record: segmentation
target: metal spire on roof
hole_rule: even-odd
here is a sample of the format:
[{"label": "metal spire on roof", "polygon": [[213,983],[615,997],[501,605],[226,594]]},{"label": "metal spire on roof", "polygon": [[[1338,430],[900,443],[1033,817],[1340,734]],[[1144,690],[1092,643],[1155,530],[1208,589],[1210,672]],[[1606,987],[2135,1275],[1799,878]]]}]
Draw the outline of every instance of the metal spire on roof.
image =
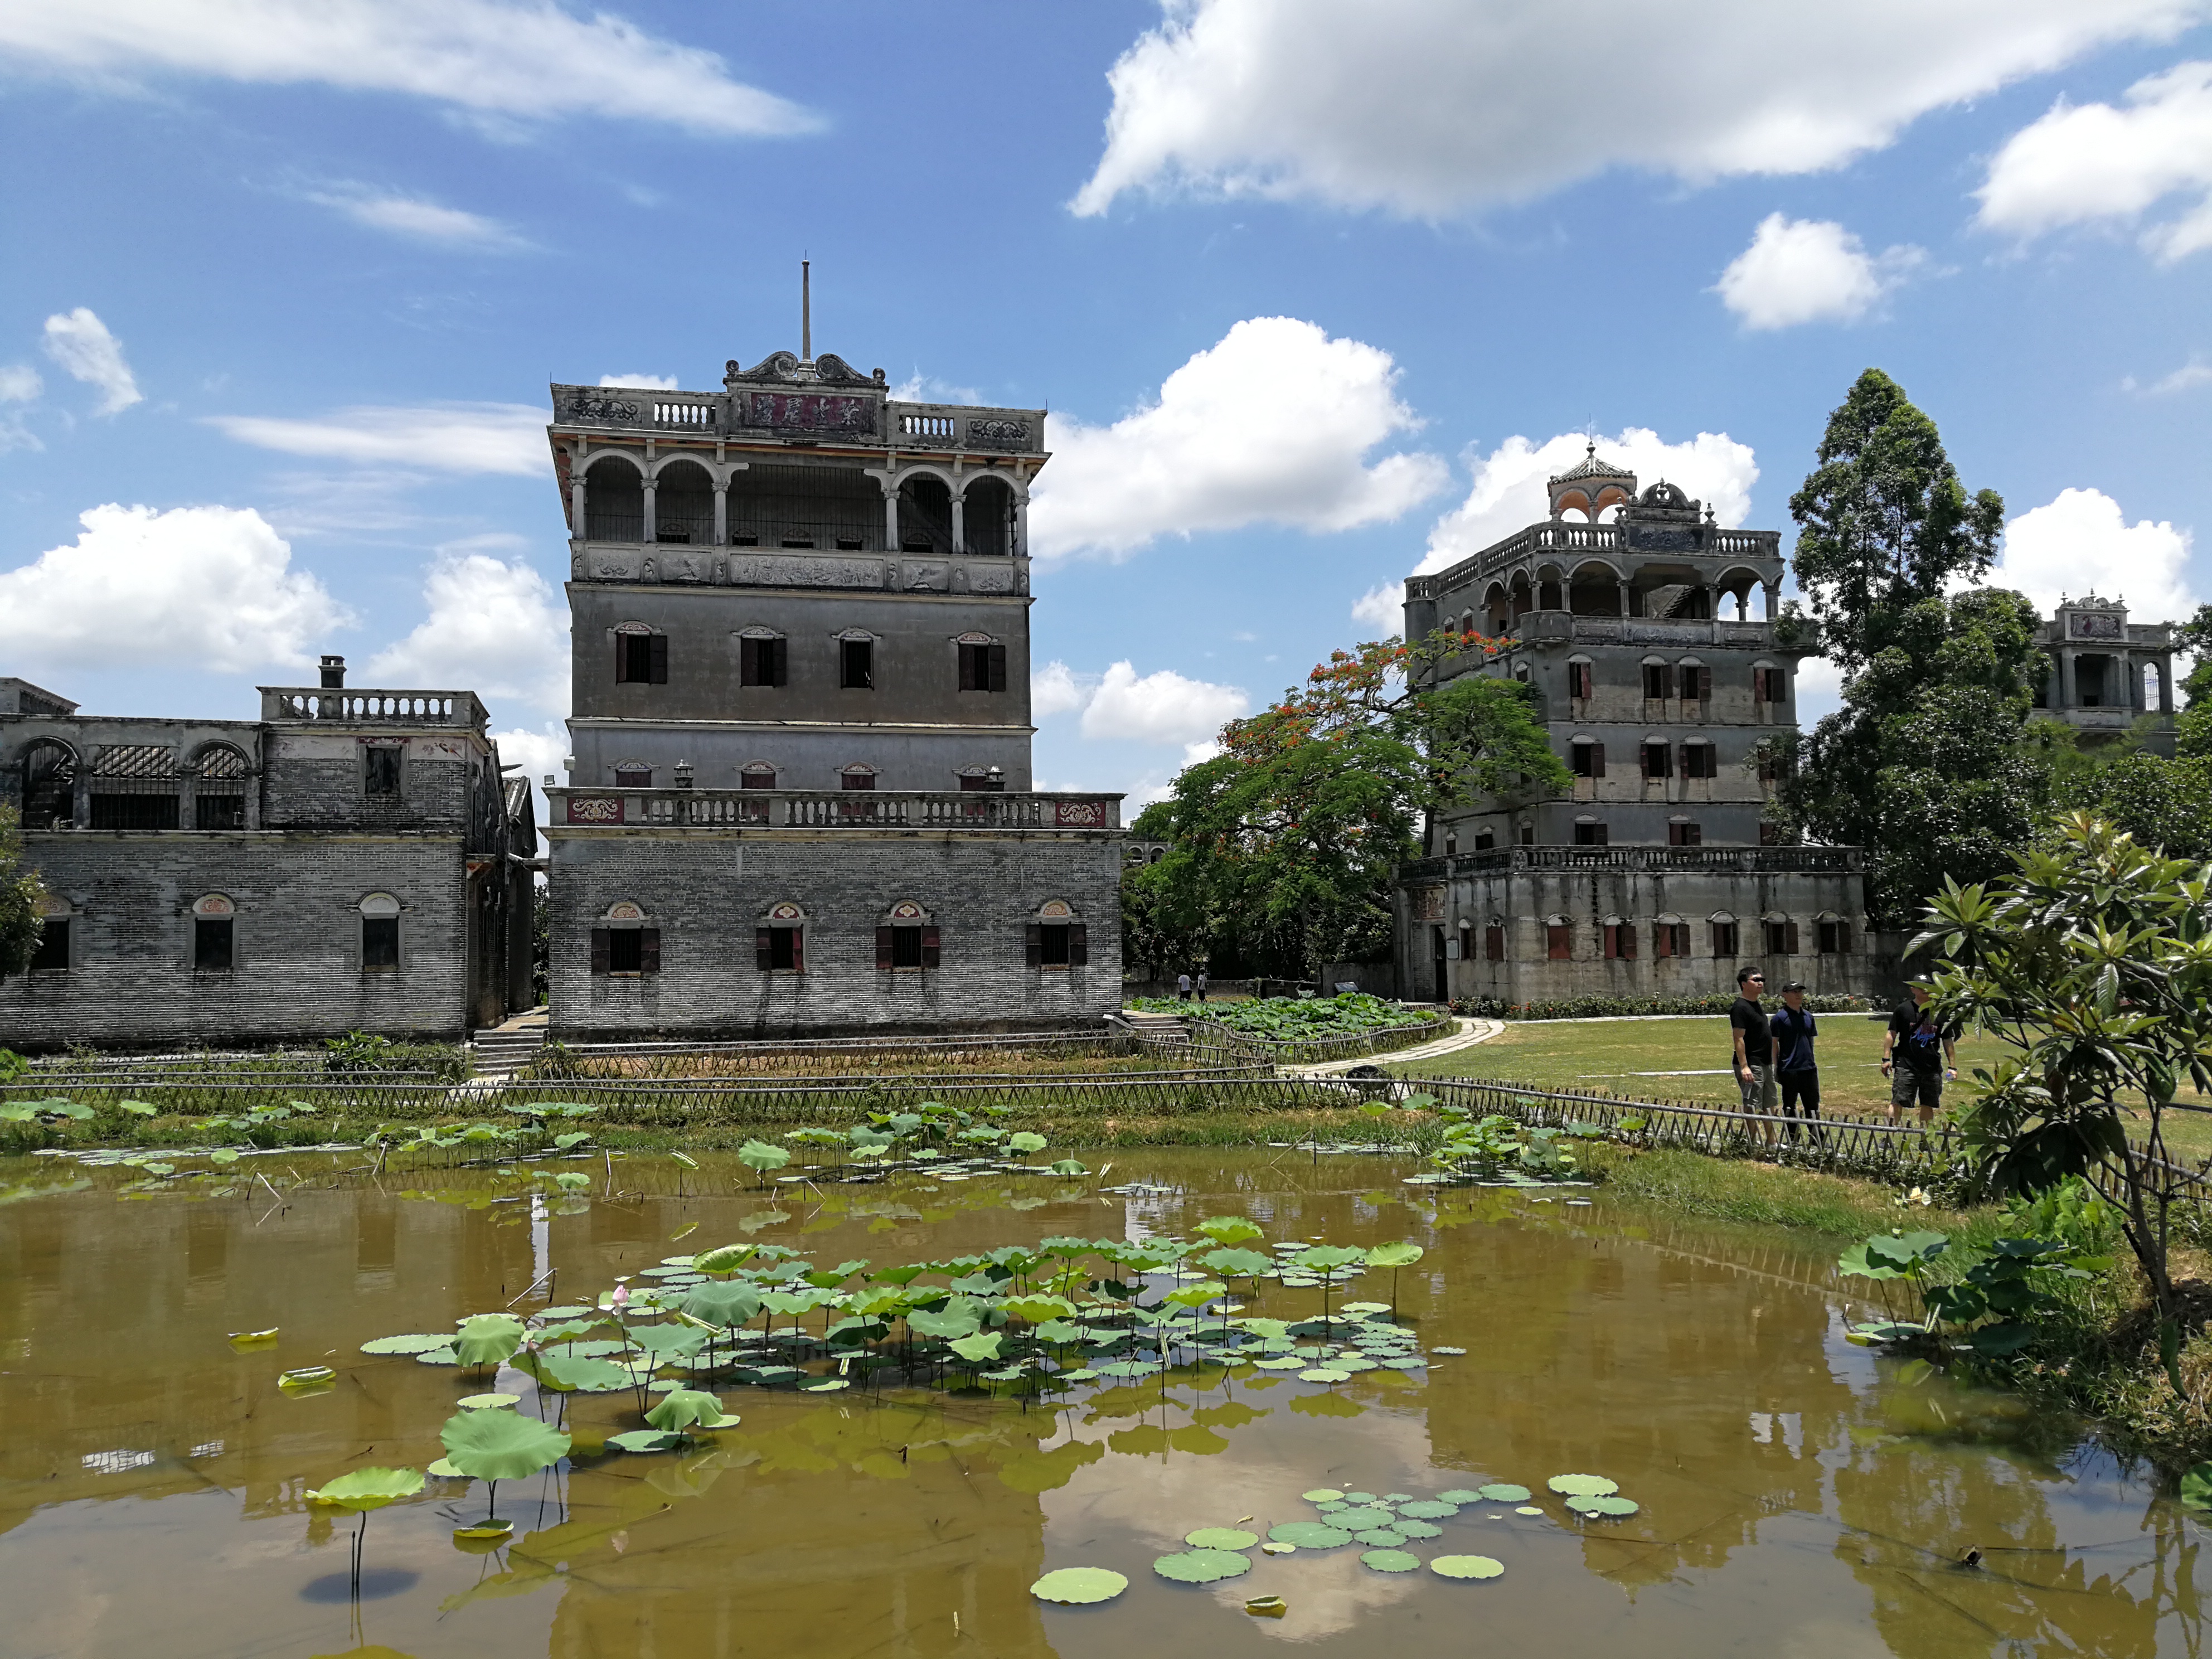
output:
[{"label": "metal spire on roof", "polygon": [[810,362],[813,360],[811,346],[811,261],[802,259],[802,360]]}]

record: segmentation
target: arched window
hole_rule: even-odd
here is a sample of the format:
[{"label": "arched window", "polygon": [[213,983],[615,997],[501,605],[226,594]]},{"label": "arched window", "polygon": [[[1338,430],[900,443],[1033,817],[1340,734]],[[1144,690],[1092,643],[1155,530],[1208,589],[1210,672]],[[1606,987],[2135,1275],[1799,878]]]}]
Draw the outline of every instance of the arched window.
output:
[{"label": "arched window", "polygon": [[741,686],[773,688],[785,686],[788,681],[787,638],[771,629],[758,624],[747,627],[738,632]]},{"label": "arched window", "polygon": [[610,904],[591,932],[591,972],[595,975],[635,976],[656,975],[661,971],[661,933],[639,902],[623,898]]},{"label": "arched window", "polygon": [[1082,967],[1087,964],[1087,927],[1073,907],[1064,900],[1054,899],[1039,905],[1027,927],[1025,945],[1027,966],[1035,969],[1057,970]]},{"label": "arched window", "polygon": [[1012,487],[1005,479],[985,476],[970,479],[965,492],[963,526],[966,553],[983,556],[1005,556],[1012,553],[1014,543],[1015,498]]},{"label": "arched window", "polygon": [[805,972],[804,937],[807,919],[800,905],[786,900],[769,906],[756,927],[756,963],[758,972]]},{"label": "arched window", "polygon": [[246,828],[246,794],[251,767],[242,750],[227,743],[211,743],[204,746],[194,757],[193,827],[201,830],[236,830]]},{"label": "arched window", "polygon": [[642,621],[631,620],[617,624],[613,632],[615,656],[614,678],[617,684],[665,684],[669,678],[668,636]]},{"label": "arched window", "polygon": [[616,787],[642,789],[653,787],[653,769],[648,763],[636,758],[617,762],[612,770]]},{"label": "arched window", "polygon": [[1662,913],[1654,922],[1654,958],[1687,958],[1691,953],[1688,924],[1679,916],[1669,913]]},{"label": "arched window", "polygon": [[908,900],[896,902],[881,915],[876,931],[876,968],[881,971],[917,970],[939,968],[941,959],[939,930],[932,915],[917,902]]},{"label": "arched window", "polygon": [[361,966],[363,971],[398,971],[401,965],[401,902],[388,892],[374,892],[362,897],[357,907],[361,918]]},{"label": "arched window", "polygon": [[1572,959],[1572,927],[1569,918],[1562,915],[1553,915],[1546,918],[1547,956],[1548,960],[1565,961]]},{"label": "arched window", "polygon": [[1819,955],[1851,955],[1854,950],[1852,925],[1850,921],[1832,912],[1824,912],[1816,920],[1816,948]]},{"label": "arched window", "polygon": [[1506,927],[1504,919],[1501,916],[1494,915],[1488,919],[1484,929],[1484,959],[1494,962],[1504,960],[1505,956]]},{"label": "arched window", "polygon": [[695,460],[679,459],[663,465],[655,476],[655,540],[664,544],[708,544],[714,538],[714,488],[710,474]]},{"label": "arched window", "polygon": [[1769,956],[1796,956],[1801,951],[1798,923],[1780,911],[1771,911],[1762,917],[1761,923],[1764,938],[1764,953]]},{"label": "arched window", "polygon": [[[1685,704],[1708,702],[1711,697],[1711,670],[1697,658],[1682,658],[1675,665],[1677,694]],[[1683,712],[1686,717],[1695,718],[1695,711],[1686,707]]]},{"label": "arched window", "polygon": [[192,964],[196,972],[228,972],[234,969],[237,957],[235,930],[236,904],[228,895],[215,893],[202,896],[192,903]]},{"label": "arched window", "polygon": [[623,457],[605,456],[593,461],[586,471],[585,538],[591,541],[641,542],[644,533],[642,481],[635,465]]},{"label": "arched window", "polygon": [[1688,779],[1714,779],[1717,775],[1717,749],[1710,739],[1692,738],[1685,741],[1681,746],[1682,775]]},{"label": "arched window", "polygon": [[58,739],[40,738],[27,745],[20,763],[22,828],[33,830],[48,830],[74,819],[74,787],[77,762],[75,751]]},{"label": "arched window", "polygon": [[1607,960],[1633,960],[1638,957],[1636,925],[1617,915],[1610,915],[1601,918],[1602,957]]},{"label": "arched window", "polygon": [[1724,911],[1716,911],[1708,918],[1712,957],[1722,959],[1732,959],[1739,954],[1739,934],[1737,920],[1733,914]]},{"label": "arched window", "polygon": [[877,787],[878,768],[864,763],[848,763],[839,769],[840,787],[843,792],[873,792]]},{"label": "arched window", "polygon": [[763,760],[756,760],[744,764],[740,769],[740,786],[743,790],[773,790],[776,787],[777,770],[772,763]]}]

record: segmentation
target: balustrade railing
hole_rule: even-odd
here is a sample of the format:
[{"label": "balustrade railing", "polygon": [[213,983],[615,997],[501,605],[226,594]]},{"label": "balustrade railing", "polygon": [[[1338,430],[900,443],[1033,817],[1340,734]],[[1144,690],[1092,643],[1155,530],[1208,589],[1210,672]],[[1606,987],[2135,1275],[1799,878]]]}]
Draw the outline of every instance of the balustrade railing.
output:
[{"label": "balustrade railing", "polygon": [[574,787],[548,791],[553,823],[557,825],[835,830],[896,830],[981,831],[1119,830],[1119,797],[1022,793],[951,792],[583,789]]},{"label": "balustrade railing", "polygon": [[317,722],[374,725],[482,726],[487,721],[487,710],[472,692],[459,690],[347,690],[261,687],[263,720],[275,723]]}]

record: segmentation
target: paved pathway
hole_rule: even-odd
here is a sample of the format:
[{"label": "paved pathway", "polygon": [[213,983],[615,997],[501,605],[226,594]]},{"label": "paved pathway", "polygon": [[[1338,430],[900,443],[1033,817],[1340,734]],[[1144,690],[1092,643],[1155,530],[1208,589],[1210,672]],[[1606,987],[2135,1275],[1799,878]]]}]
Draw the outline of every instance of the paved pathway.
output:
[{"label": "paved pathway", "polygon": [[1495,1019],[1461,1018],[1457,1022],[1457,1030],[1452,1035],[1407,1048],[1380,1054],[1307,1065],[1279,1067],[1285,1074],[1313,1078],[1340,1076],[1357,1066],[1367,1065],[1387,1066],[1451,1054],[1491,1040],[1504,1033],[1504,1023]]}]

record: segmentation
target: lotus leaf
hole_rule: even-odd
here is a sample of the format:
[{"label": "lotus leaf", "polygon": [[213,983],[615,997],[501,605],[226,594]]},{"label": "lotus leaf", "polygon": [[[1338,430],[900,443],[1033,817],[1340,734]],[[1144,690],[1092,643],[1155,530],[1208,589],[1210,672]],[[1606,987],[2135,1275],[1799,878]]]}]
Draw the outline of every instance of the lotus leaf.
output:
[{"label": "lotus leaf", "polygon": [[[1532,1495],[1528,1488],[1511,1483],[1490,1483],[1479,1489],[1475,1493],[1462,1498],[1462,1502],[1472,1502],[1477,1499],[1501,1503],[1516,1504],[1524,1502]],[[1444,1494],[1449,1498],[1452,1494]]]},{"label": "lotus leaf", "polygon": [[999,1332],[983,1332],[951,1340],[949,1346],[957,1355],[973,1364],[999,1358],[1004,1335]]},{"label": "lotus leaf", "polygon": [[451,1346],[463,1364],[488,1365],[502,1363],[518,1351],[526,1331],[522,1321],[502,1313],[472,1316],[451,1340]]},{"label": "lotus leaf", "polygon": [[211,1150],[208,1155],[210,1162],[219,1164],[227,1164],[237,1161],[241,1153],[235,1148],[221,1147]]},{"label": "lotus leaf", "polygon": [[2179,1500],[2185,1507],[2201,1512],[2212,1511],[2212,1462],[2199,1462],[2185,1472],[2179,1482]]},{"label": "lotus leaf", "polygon": [[1395,1573],[1417,1571],[1422,1563],[1418,1556],[1395,1548],[1375,1548],[1364,1552],[1359,1559],[1364,1565],[1378,1571]]},{"label": "lotus leaf", "polygon": [[1254,1362],[1257,1369],[1273,1370],[1300,1370],[1305,1366],[1307,1361],[1294,1355],[1264,1358]]},{"label": "lotus leaf", "polygon": [[626,1431],[608,1437],[606,1443],[629,1454],[642,1454],[676,1449],[684,1445],[684,1437],[672,1431],[648,1429]]},{"label": "lotus leaf", "polygon": [[117,1103],[118,1109],[125,1113],[141,1117],[151,1117],[157,1115],[158,1109],[153,1105],[143,1102],[126,1099]]},{"label": "lotus leaf", "polygon": [[1115,1571],[1094,1568],[1065,1568],[1048,1572],[1030,1585],[1030,1594],[1040,1600],[1070,1605],[1086,1605],[1110,1601],[1127,1589],[1127,1578]]},{"label": "lotus leaf", "polygon": [[1237,1551],[1248,1549],[1261,1541],[1257,1534],[1233,1528],[1210,1528],[1197,1530],[1187,1534],[1183,1541],[1191,1548],[1219,1551]]},{"label": "lotus leaf", "polygon": [[1018,1132],[1007,1138],[1006,1146],[1013,1152],[1027,1155],[1043,1151],[1048,1143],[1045,1136],[1030,1132]]},{"label": "lotus leaf", "polygon": [[1550,1490],[1563,1496],[1601,1497],[1618,1492],[1618,1483],[1607,1478],[1579,1474],[1553,1476],[1547,1483]]},{"label": "lotus leaf", "polygon": [[711,1393],[679,1388],[671,1390],[646,1415],[646,1422],[661,1431],[677,1431],[694,1425],[712,1429],[734,1426],[740,1419],[723,1413],[719,1400]]},{"label": "lotus leaf", "polygon": [[1346,1500],[1352,1504],[1364,1505],[1372,1504],[1379,1501],[1375,1494],[1364,1492],[1352,1491],[1345,1493]]},{"label": "lotus leaf", "polygon": [[726,1244],[694,1255],[690,1263],[696,1271],[718,1275],[733,1273],[756,1254],[756,1246],[741,1244]]},{"label": "lotus leaf", "polygon": [[1371,1528],[1354,1533],[1355,1540],[1372,1547],[1396,1547],[1407,1541],[1407,1535],[1395,1528]]},{"label": "lotus leaf", "polygon": [[1342,1501],[1346,1495],[1342,1492],[1333,1489],[1322,1488],[1309,1491],[1302,1494],[1304,1500],[1311,1503],[1321,1504]]},{"label": "lotus leaf", "polygon": [[437,1365],[458,1365],[460,1362],[459,1358],[449,1343],[446,1346],[415,1355],[416,1363]]},{"label": "lotus leaf", "polygon": [[1270,1528],[1267,1537],[1272,1542],[1290,1544],[1304,1548],[1332,1548],[1352,1541],[1352,1534],[1337,1528],[1320,1522],[1297,1522],[1279,1524]]},{"label": "lotus leaf", "polygon": [[1248,1556],[1231,1551],[1201,1547],[1156,1559],[1152,1569],[1158,1576],[1181,1583],[1201,1584],[1243,1575],[1253,1565]]},{"label": "lotus leaf", "polygon": [[1433,1524],[1419,1520],[1401,1519],[1395,1524],[1394,1529],[1408,1540],[1425,1540],[1442,1536],[1442,1529]]},{"label": "lotus leaf", "polygon": [[680,1324],[655,1324],[630,1328],[629,1334],[631,1342],[658,1363],[667,1363],[669,1358],[689,1358],[705,1346],[708,1333],[696,1326]]},{"label": "lotus leaf", "polygon": [[472,1553],[487,1553],[496,1548],[498,1542],[513,1535],[514,1525],[513,1521],[495,1517],[488,1517],[482,1521],[455,1528],[452,1534],[457,1545],[463,1547],[477,1547]]},{"label": "lotus leaf", "polygon": [[1523,1505],[1516,1508],[1515,1513],[1524,1516],[1542,1516],[1545,1512],[1539,1507],[1532,1505]]},{"label": "lotus leaf", "polygon": [[1450,1555],[1436,1558],[1430,1564],[1431,1570],[1443,1577],[1464,1580],[1480,1580],[1496,1578],[1505,1571],[1502,1563],[1492,1558],[1480,1555]]},{"label": "lotus leaf", "polygon": [[1637,1513],[1639,1506],[1632,1500],[1615,1496],[1577,1496],[1567,1498],[1566,1507],[1577,1513],[1594,1517],[1616,1518]]},{"label": "lotus leaf", "polygon": [[1349,1381],[1352,1374],[1346,1370],[1327,1367],[1314,1367],[1300,1371],[1300,1380],[1310,1382],[1331,1384]]},{"label": "lotus leaf", "polygon": [[501,1392],[485,1392],[465,1396],[454,1401],[457,1408],[465,1410],[483,1410],[514,1407],[520,1403],[520,1395]]},{"label": "lotus leaf", "polygon": [[1468,1350],[1462,1346],[1437,1345],[1429,1348],[1431,1354],[1456,1357],[1465,1355]]},{"label": "lotus leaf", "polygon": [[356,1513],[374,1510],[420,1492],[425,1485],[423,1474],[418,1470],[368,1467],[350,1471],[305,1494],[310,1501],[328,1504]]},{"label": "lotus leaf", "polygon": [[406,1334],[375,1339],[361,1345],[361,1352],[376,1355],[415,1355],[448,1346],[453,1339],[447,1335],[424,1334]]},{"label": "lotus leaf", "polygon": [[1392,1509],[1376,1504],[1347,1504],[1334,1509],[1329,1516],[1329,1523],[1354,1532],[1368,1528],[1389,1525],[1395,1518]]},{"label": "lotus leaf", "polygon": [[570,1436],[556,1431],[536,1419],[509,1412],[463,1412],[448,1419],[440,1432],[451,1465],[470,1477],[490,1480],[520,1479],[559,1462],[570,1450]]},{"label": "lotus leaf", "polygon": [[280,1328],[270,1328],[265,1330],[229,1333],[227,1340],[234,1349],[241,1351],[273,1346],[277,1338]]},{"label": "lotus leaf", "polygon": [[328,1366],[309,1366],[286,1370],[278,1378],[279,1387],[289,1390],[315,1388],[332,1382],[335,1371]]},{"label": "lotus leaf", "polygon": [[997,1304],[1003,1312],[1038,1327],[1040,1336],[1047,1322],[1054,1321],[1060,1315],[1073,1316],[1078,1311],[1073,1304],[1064,1297],[1048,1295],[1035,1295],[1003,1300]]},{"label": "lotus leaf", "polygon": [[1421,1260],[1425,1253],[1422,1247],[1407,1241],[1376,1245],[1366,1251],[1365,1258],[1368,1267],[1377,1268],[1400,1268],[1415,1264]]},{"label": "lotus leaf", "polygon": [[979,1316],[969,1310],[949,1308],[939,1312],[915,1310],[907,1315],[907,1323],[915,1334],[927,1338],[949,1340],[975,1333],[980,1323]]},{"label": "lotus leaf", "polygon": [[1402,1517],[1420,1520],[1438,1520],[1450,1517],[1459,1512],[1457,1505],[1440,1500],[1417,1500],[1400,1503],[1396,1512]]},{"label": "lotus leaf", "polygon": [[744,1143],[738,1154],[739,1161],[757,1172],[762,1173],[782,1168],[790,1162],[792,1154],[789,1149],[775,1146],[755,1139],[749,1139]]},{"label": "lotus leaf", "polygon": [[1048,1166],[1049,1172],[1059,1176],[1068,1177],[1079,1176],[1088,1173],[1087,1168],[1079,1159],[1066,1158],[1056,1161]]},{"label": "lotus leaf", "polygon": [[750,1285],[724,1281],[696,1284],[687,1292],[678,1308],[683,1315],[722,1328],[733,1328],[746,1324],[759,1314],[762,1304],[759,1292]]},{"label": "lotus leaf", "polygon": [[469,1479],[447,1458],[441,1457],[432,1462],[427,1468],[427,1474],[434,1478],[463,1480]]}]

